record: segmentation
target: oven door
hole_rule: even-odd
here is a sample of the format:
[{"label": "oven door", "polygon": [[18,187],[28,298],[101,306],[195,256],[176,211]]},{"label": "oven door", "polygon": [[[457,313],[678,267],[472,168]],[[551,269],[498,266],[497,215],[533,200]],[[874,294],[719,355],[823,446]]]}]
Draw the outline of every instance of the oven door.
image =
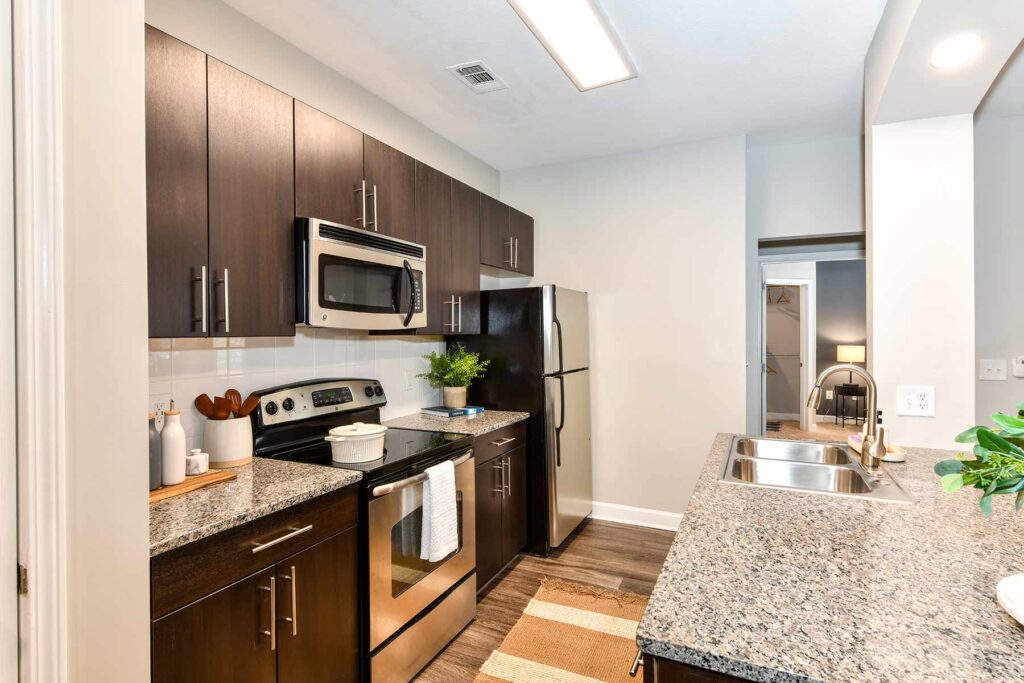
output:
[{"label": "oven door", "polygon": [[[304,280],[306,306],[309,314],[304,321],[311,326],[363,330],[393,330],[419,328],[426,325],[425,298],[426,294],[425,247],[361,231],[315,223],[313,229],[330,229],[339,239],[324,238],[317,233],[309,234],[308,252],[304,265],[308,272]],[[424,257],[418,258],[407,253],[412,248],[423,251]],[[372,244],[356,244],[356,239]]]},{"label": "oven door", "polygon": [[375,487],[369,493],[369,581],[370,647],[372,651],[475,569],[475,493],[474,460],[471,449],[454,459],[458,507],[459,547],[455,552],[438,562],[433,563],[420,559],[424,475],[417,475],[398,482]]}]

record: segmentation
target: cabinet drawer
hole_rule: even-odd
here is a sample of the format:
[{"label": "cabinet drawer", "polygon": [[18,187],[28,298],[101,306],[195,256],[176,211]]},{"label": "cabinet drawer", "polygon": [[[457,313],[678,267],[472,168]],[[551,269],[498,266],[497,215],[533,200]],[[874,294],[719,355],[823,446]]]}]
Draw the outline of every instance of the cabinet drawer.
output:
[{"label": "cabinet drawer", "polygon": [[525,420],[508,426],[476,437],[474,445],[474,453],[477,465],[482,464],[498,456],[526,443],[526,427],[527,423]]},{"label": "cabinet drawer", "polygon": [[[351,485],[343,489],[329,493],[151,558],[151,618],[155,619],[325,539],[354,525],[358,519],[358,486]],[[295,535],[279,542],[273,542],[289,534]],[[265,545],[264,549],[253,552],[261,544]],[[306,531],[294,532],[311,527]]]}]

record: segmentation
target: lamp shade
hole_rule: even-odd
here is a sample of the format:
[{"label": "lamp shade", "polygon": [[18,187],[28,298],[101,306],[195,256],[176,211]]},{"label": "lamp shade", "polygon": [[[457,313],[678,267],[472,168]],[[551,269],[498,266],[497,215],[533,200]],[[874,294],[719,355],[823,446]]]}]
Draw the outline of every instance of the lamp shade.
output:
[{"label": "lamp shade", "polygon": [[866,347],[863,345],[837,345],[837,362],[846,363],[856,363],[865,362],[866,352]]}]

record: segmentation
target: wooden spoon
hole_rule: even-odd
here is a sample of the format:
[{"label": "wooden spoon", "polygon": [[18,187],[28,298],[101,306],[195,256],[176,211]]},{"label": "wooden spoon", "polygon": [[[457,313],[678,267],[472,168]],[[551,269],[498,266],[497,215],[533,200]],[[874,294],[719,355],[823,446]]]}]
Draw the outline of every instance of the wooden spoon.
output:
[{"label": "wooden spoon", "polygon": [[230,401],[223,397],[216,397],[214,400],[214,409],[212,418],[218,420],[224,420],[229,418],[232,412]]},{"label": "wooden spoon", "polygon": [[246,400],[242,404],[236,414],[237,417],[244,417],[250,415],[256,408],[259,404],[259,397],[254,394],[250,394]]},{"label": "wooden spoon", "polygon": [[225,392],[225,397],[230,403],[232,414],[233,412],[237,418],[242,401],[240,393],[235,389],[230,389]]},{"label": "wooden spoon", "polygon": [[196,397],[194,403],[197,410],[204,416],[209,419],[213,418],[215,409],[213,400],[206,394],[204,393]]}]

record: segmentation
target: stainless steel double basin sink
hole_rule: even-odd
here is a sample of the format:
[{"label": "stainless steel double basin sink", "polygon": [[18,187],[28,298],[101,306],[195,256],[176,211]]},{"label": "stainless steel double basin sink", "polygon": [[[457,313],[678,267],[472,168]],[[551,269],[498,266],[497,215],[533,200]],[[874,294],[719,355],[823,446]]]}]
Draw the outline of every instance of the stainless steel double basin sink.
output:
[{"label": "stainless steel double basin sink", "polygon": [[723,482],[900,503],[912,503],[912,499],[887,472],[872,476],[861,466],[858,454],[844,445],[813,442],[778,440],[747,437],[734,437],[720,478]]}]

